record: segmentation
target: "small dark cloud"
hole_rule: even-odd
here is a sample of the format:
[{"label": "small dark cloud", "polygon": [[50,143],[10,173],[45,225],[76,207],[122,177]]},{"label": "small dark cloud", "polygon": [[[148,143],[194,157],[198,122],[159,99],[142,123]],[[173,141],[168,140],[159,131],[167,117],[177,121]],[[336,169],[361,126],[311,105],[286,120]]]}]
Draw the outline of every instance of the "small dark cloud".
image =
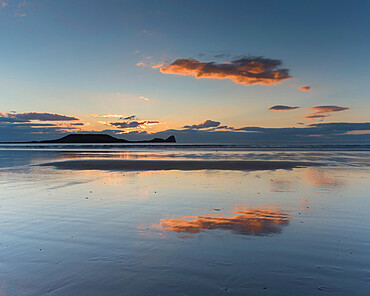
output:
[{"label": "small dark cloud", "polygon": [[209,120],[207,120],[202,123],[193,125],[187,125],[182,128],[191,129],[200,129],[215,128],[219,126],[220,124],[220,122]]},{"label": "small dark cloud", "polygon": [[125,133],[125,135],[146,135],[148,134],[147,131],[139,130],[136,130],[132,131]]},{"label": "small dark cloud", "polygon": [[221,129],[231,130],[234,130],[234,127],[229,127],[231,126],[222,125],[224,126],[218,126],[214,129],[220,130]]},{"label": "small dark cloud", "polygon": [[138,118],[134,115],[131,116],[127,116],[129,117],[120,118],[123,120],[134,120]]},{"label": "small dark cloud", "polygon": [[320,119],[328,117],[330,115],[324,114],[317,114],[313,113],[315,114],[309,114],[304,116],[304,118],[311,119]]},{"label": "small dark cloud", "polygon": [[[97,132],[100,133],[114,135],[124,135],[125,138],[128,137],[127,139],[130,139],[130,136],[134,136],[141,135],[139,136],[148,135],[147,131],[143,130],[139,130],[127,131],[126,133],[126,131],[111,129],[107,129]],[[92,133],[96,133],[96,131],[92,131]]]},{"label": "small dark cloud", "polygon": [[270,109],[268,110],[279,111],[285,111],[297,109],[300,107],[294,107],[282,105],[276,105],[268,108]]},{"label": "small dark cloud", "polygon": [[85,124],[81,122],[77,123],[69,123],[69,125],[74,126],[82,126]]},{"label": "small dark cloud", "polygon": [[230,54],[222,53],[218,54],[217,54],[213,56],[213,57],[217,59],[222,58],[230,57]]},{"label": "small dark cloud", "polygon": [[303,86],[298,88],[300,89],[298,90],[305,91],[310,91],[311,90],[311,86]]},{"label": "small dark cloud", "polygon": [[121,129],[136,128],[138,127],[152,125],[161,123],[158,121],[127,121],[123,122],[100,122],[106,125],[113,126]]}]

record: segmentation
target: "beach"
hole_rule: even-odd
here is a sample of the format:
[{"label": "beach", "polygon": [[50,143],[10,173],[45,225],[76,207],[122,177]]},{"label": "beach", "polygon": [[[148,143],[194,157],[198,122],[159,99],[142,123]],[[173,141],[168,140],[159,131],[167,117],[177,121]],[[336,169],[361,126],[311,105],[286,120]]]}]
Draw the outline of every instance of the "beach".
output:
[{"label": "beach", "polygon": [[327,151],[268,149],[263,150],[239,148],[164,148],[88,148],[64,147],[42,149],[19,148],[0,150],[0,199],[1,271],[0,291],[5,295],[235,295],[368,295],[370,270],[369,252],[370,244],[369,193],[369,151]]}]

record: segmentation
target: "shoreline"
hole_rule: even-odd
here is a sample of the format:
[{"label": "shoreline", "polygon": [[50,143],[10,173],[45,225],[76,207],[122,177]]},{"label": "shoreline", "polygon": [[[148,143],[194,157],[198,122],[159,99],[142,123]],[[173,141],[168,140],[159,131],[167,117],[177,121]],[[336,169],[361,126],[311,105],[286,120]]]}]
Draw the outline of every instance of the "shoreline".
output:
[{"label": "shoreline", "polygon": [[309,162],[283,161],[214,161],[192,160],[136,160],[108,159],[101,160],[99,159],[86,159],[82,160],[72,160],[44,163],[37,166],[51,166],[57,169],[82,170],[97,170],[120,171],[142,171],[165,170],[182,170],[186,171],[195,170],[231,170],[244,171],[265,170],[288,169],[323,165],[319,163]]}]

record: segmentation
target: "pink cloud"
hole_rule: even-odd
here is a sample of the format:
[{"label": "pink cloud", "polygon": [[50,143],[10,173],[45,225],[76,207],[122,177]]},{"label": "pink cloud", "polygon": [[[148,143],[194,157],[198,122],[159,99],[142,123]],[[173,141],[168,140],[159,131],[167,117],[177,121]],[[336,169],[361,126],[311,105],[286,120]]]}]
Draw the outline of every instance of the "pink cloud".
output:
[{"label": "pink cloud", "polygon": [[316,111],[316,113],[326,113],[337,112],[346,110],[350,109],[347,107],[343,107],[332,105],[329,105],[325,106],[319,106],[311,107],[310,109],[314,111]]},{"label": "pink cloud", "polygon": [[319,106],[311,107],[310,109],[316,112],[304,116],[304,118],[315,120],[316,119],[322,119],[329,116],[328,112],[329,113],[344,111],[350,109],[347,107],[343,107],[332,105],[327,105],[323,106]]}]

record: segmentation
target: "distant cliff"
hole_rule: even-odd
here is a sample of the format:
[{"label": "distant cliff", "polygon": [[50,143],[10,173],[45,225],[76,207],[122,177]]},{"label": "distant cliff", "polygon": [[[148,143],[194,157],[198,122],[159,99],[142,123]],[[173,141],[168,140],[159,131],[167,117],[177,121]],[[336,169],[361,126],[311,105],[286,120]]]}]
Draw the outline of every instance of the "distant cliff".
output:
[{"label": "distant cliff", "polygon": [[31,143],[174,143],[177,141],[173,135],[165,139],[155,138],[151,140],[145,141],[130,141],[123,139],[119,139],[109,135],[105,134],[70,134],[59,139],[51,140],[38,141],[28,142]]}]

